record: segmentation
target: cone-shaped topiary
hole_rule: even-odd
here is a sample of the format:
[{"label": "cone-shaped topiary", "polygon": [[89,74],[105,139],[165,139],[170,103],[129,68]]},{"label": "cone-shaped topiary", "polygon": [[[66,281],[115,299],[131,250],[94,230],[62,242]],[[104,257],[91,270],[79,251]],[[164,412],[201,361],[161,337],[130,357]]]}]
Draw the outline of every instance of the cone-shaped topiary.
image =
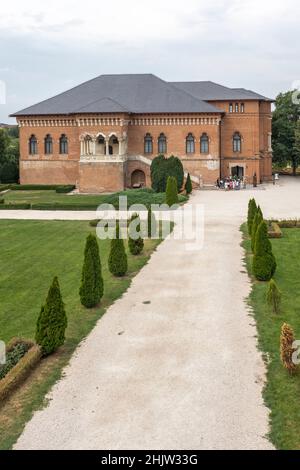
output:
[{"label": "cone-shaped topiary", "polygon": [[285,323],[281,327],[280,346],[280,354],[282,363],[285,368],[292,374],[296,369],[296,364],[293,363],[292,356],[296,349],[292,346],[295,339],[293,330],[289,324]]},{"label": "cone-shaped topiary", "polygon": [[52,353],[64,343],[65,339],[65,332],[67,325],[67,319],[61,294],[59,285],[58,278],[54,277],[52,284],[48,292],[46,303],[41,307],[41,311],[37,321],[35,340],[41,347],[44,356]]},{"label": "cone-shaped topiary", "polygon": [[166,194],[166,204],[170,207],[175,204],[178,204],[178,195],[177,182],[175,177],[169,176],[167,181]]},{"label": "cone-shaped topiary", "polygon": [[109,257],[108,262],[109,269],[112,274],[118,277],[124,276],[126,274],[128,267],[127,256],[125,251],[124,242],[122,238],[120,238],[120,230],[119,223],[117,223],[116,228],[116,238],[111,240],[111,245]]},{"label": "cone-shaped topiary", "polygon": [[128,246],[131,253],[131,254],[135,255],[139,255],[142,251],[144,246],[144,242],[143,237],[142,239],[140,235],[141,231],[141,223],[140,218],[138,214],[133,214],[130,220],[128,234],[129,235],[128,240]]},{"label": "cone-shaped topiary", "polygon": [[268,304],[270,305],[273,311],[273,313],[278,314],[280,310],[281,298],[281,293],[276,283],[272,278],[269,282],[266,296]]},{"label": "cone-shaped topiary", "polygon": [[103,295],[103,282],[98,243],[95,235],[91,234],[87,236],[84,254],[84,262],[82,272],[81,286],[79,292],[81,303],[87,308],[95,307],[100,301]]},{"label": "cone-shaped topiary", "polygon": [[256,232],[255,247],[252,266],[255,277],[259,280],[263,281],[267,281],[271,279],[275,272],[276,268],[276,261],[274,256],[272,252],[272,246],[268,238],[267,225],[263,220],[258,227]]},{"label": "cone-shaped topiary", "polygon": [[252,230],[252,227],[255,215],[257,211],[257,209],[256,202],[254,198],[252,198],[249,200],[248,207],[248,216],[247,218],[248,232],[251,237]]},{"label": "cone-shaped topiary", "polygon": [[263,219],[262,218],[261,211],[257,209],[254,218],[251,231],[251,247],[253,254],[255,251],[255,244],[257,229]]},{"label": "cone-shaped topiary", "polygon": [[185,185],[186,194],[188,194],[192,193],[192,184],[190,174],[188,173]]},{"label": "cone-shaped topiary", "polygon": [[157,234],[157,229],[158,229],[155,215],[151,209],[151,207],[148,208],[147,223],[147,232],[148,238],[156,238]]}]

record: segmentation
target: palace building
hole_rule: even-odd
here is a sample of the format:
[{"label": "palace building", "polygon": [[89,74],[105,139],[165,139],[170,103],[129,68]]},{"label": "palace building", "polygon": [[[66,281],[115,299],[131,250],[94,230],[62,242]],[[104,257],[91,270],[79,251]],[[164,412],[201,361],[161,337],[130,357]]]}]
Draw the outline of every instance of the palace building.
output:
[{"label": "palace building", "polygon": [[189,82],[166,82],[151,74],[130,74],[126,75],[102,75],[51,98],[14,114],[20,128],[20,183],[25,184],[74,184],[81,192],[92,193],[118,191],[128,187],[151,186],[150,167],[152,159],[159,154],[178,156],[182,161],[185,172],[190,174],[194,185],[200,187],[214,184],[218,178],[237,175],[251,182],[255,173],[259,182],[270,180],[272,175],[271,120],[271,100],[254,92],[241,88],[229,88],[209,81]]}]

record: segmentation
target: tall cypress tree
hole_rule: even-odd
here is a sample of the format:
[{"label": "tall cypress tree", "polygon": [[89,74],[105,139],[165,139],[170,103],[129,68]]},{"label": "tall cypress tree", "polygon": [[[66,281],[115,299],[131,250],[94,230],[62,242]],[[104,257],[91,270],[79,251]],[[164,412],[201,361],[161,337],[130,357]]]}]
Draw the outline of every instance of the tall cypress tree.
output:
[{"label": "tall cypress tree", "polygon": [[178,195],[177,182],[175,177],[171,176],[169,176],[167,181],[166,194],[166,204],[170,207],[175,204],[178,204]]},{"label": "tall cypress tree", "polygon": [[41,311],[37,321],[35,338],[37,343],[41,346],[42,351],[44,355],[48,355],[52,353],[65,342],[65,332],[67,325],[67,318],[60,290],[59,282],[57,277],[54,277],[52,284],[49,289],[45,305],[41,306]]},{"label": "tall cypress tree", "polygon": [[96,306],[100,301],[103,295],[103,281],[101,269],[101,264],[97,240],[95,235],[90,234],[87,236],[84,254],[84,262],[82,272],[81,286],[79,291],[81,302],[86,308],[91,308]]},{"label": "tall cypress tree", "polygon": [[192,184],[191,180],[190,173],[188,173],[187,178],[185,185],[185,189],[187,194],[193,193],[192,192]]},{"label": "tall cypress tree", "polygon": [[119,223],[117,223],[116,230],[116,237],[111,240],[111,245],[109,257],[108,262],[109,269],[112,274],[118,277],[122,277],[126,274],[128,267],[127,256],[125,251],[124,242],[121,237]]},{"label": "tall cypress tree", "polygon": [[253,254],[255,251],[255,245],[256,235],[257,229],[259,225],[262,221],[263,220],[262,218],[261,211],[258,209],[257,209],[253,222],[251,230],[251,247]]},{"label": "tall cypress tree", "polygon": [[147,223],[147,232],[148,238],[156,238],[157,234],[157,228],[158,230],[156,218],[154,213],[151,209],[151,207],[148,208]]},{"label": "tall cypress tree", "polygon": [[268,237],[268,232],[266,223],[263,220],[257,228],[255,243],[255,247],[253,259],[253,272],[255,276],[258,280],[265,281],[270,280],[273,276],[275,272],[276,268],[276,261],[272,251],[272,246]]},{"label": "tall cypress tree", "polygon": [[257,211],[257,209],[256,202],[254,198],[252,198],[249,200],[248,207],[248,218],[247,216],[248,232],[251,237],[252,230],[252,227],[255,215]]},{"label": "tall cypress tree", "polygon": [[[142,252],[144,245],[144,241],[142,237],[140,236],[136,237],[137,234],[140,233],[141,229],[141,225],[140,218],[138,214],[133,214],[130,220],[129,228],[129,232],[128,245],[130,252],[134,255],[138,255]],[[136,221],[133,225],[130,223]],[[137,232],[135,233],[133,235],[133,232]]]}]

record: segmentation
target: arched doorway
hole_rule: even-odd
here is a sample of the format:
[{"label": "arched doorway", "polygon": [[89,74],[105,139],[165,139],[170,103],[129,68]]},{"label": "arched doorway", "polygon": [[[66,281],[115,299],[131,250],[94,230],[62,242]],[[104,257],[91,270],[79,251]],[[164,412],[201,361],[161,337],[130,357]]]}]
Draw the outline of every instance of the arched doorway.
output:
[{"label": "arched doorway", "polygon": [[145,174],[142,170],[138,170],[133,171],[131,175],[131,187],[134,188],[139,188],[144,187],[146,182],[146,178]]}]

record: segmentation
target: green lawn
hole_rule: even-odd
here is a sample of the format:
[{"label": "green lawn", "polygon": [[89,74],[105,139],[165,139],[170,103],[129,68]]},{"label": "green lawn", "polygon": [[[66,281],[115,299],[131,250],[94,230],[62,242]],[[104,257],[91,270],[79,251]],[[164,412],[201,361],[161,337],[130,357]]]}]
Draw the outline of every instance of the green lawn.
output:
[{"label": "green lawn", "polygon": [[[265,298],[267,283],[253,280],[252,292],[249,298],[249,303],[253,308],[257,325],[259,346],[262,351],[267,362],[267,384],[264,391],[264,399],[271,412],[271,427],[270,438],[278,449],[300,449],[300,376],[299,372],[292,378],[283,367],[280,360],[279,343],[281,326],[286,321],[294,328],[296,339],[300,339],[300,229],[282,229],[284,238],[272,240],[273,251],[277,261],[277,270],[274,277],[283,295],[282,302],[282,310],[279,316],[274,315],[266,304]],[[247,254],[246,258],[248,270],[251,275],[251,264],[250,241],[245,239],[244,244]],[[246,224],[242,228],[245,238],[246,236]]]},{"label": "green lawn", "polygon": [[147,261],[151,253],[159,243],[159,240],[146,240],[143,254],[135,257],[129,255],[129,274],[123,278],[115,278],[108,272],[107,263],[110,240],[99,241],[104,283],[104,296],[99,308],[88,310],[81,306],[78,294],[86,235],[95,231],[87,222],[59,221],[34,221],[0,220],[0,339],[6,341],[15,336],[34,338],[36,321],[42,304],[45,300],[53,276],[58,275],[59,280],[68,318],[67,338],[65,344],[57,353],[43,360],[39,366],[20,389],[2,406],[0,413],[0,450],[9,448],[21,432],[25,423],[30,417],[33,411],[42,405],[44,396],[48,390],[59,377],[62,369],[67,363],[76,346],[90,331],[109,305],[123,294],[129,286],[132,278]]},{"label": "green lawn", "polygon": [[[129,190],[107,195],[103,195],[65,194],[57,193],[53,190],[11,190],[1,196],[5,199],[5,204],[12,203],[47,204],[48,204],[50,209],[54,204],[63,204],[65,209],[74,209],[86,206],[86,205],[91,206],[91,210],[96,209],[101,203],[108,203],[118,207],[118,203],[119,195],[127,196],[128,205],[137,204],[143,204],[147,206],[150,204],[163,204],[165,201],[165,193],[155,193],[147,189],[140,190]],[[179,202],[182,203],[189,199],[183,195],[179,195]]]}]

